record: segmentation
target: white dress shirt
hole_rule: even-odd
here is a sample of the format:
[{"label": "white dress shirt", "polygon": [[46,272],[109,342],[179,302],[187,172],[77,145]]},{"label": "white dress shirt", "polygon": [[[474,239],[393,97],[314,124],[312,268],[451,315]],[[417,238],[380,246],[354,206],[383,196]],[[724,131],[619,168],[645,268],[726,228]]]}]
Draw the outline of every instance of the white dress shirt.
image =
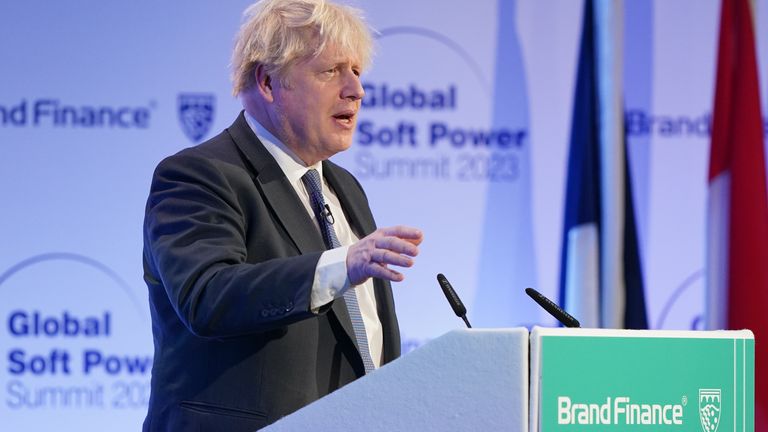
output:
[{"label": "white dress shirt", "polygon": [[[316,169],[322,180],[324,200],[330,208],[335,220],[333,228],[342,246],[325,252],[320,257],[315,272],[311,296],[311,309],[315,310],[337,298],[342,297],[347,290],[352,288],[347,274],[346,259],[348,248],[359,239],[352,230],[342,209],[337,195],[328,185],[322,174],[322,164],[318,163],[312,166],[306,166],[303,161],[246,112],[245,117],[250,127],[268,151],[275,159],[299,197],[318,230],[321,230],[311,207],[309,194],[301,178],[310,169]],[[376,367],[380,367],[383,344],[382,326],[378,318],[373,282],[371,278],[364,283],[354,287],[366,331],[371,357]]]}]

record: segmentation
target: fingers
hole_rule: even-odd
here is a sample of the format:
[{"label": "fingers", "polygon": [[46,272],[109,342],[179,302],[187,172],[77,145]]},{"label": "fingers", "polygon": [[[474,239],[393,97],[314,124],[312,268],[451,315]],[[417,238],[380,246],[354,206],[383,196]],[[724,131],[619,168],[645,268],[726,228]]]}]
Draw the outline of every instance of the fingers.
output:
[{"label": "fingers", "polygon": [[419,229],[411,227],[399,225],[397,226],[389,227],[380,229],[379,231],[386,236],[391,236],[399,238],[404,240],[416,246],[417,246],[422,242],[423,238],[423,233]]},{"label": "fingers", "polygon": [[393,227],[382,228],[370,235],[376,239],[375,247],[387,249],[400,254],[405,254],[410,256],[414,256],[418,255],[418,250],[417,246],[423,241],[423,233],[419,230],[415,228],[404,226],[395,226]]},{"label": "fingers", "polygon": [[388,236],[375,239],[374,245],[377,250],[382,249],[388,250],[400,254],[405,254],[410,256],[414,256],[418,255],[418,249],[417,245],[402,239],[395,237]]},{"label": "fingers", "polygon": [[410,257],[396,253],[390,250],[380,249],[375,249],[372,254],[371,258],[373,262],[380,264],[391,264],[402,267],[410,267],[413,265],[413,261]]},{"label": "fingers", "polygon": [[355,285],[359,284],[372,277],[398,282],[404,279],[403,274],[389,268],[389,265],[401,267],[411,267],[414,263],[413,258],[419,253],[418,246],[423,241],[423,235],[421,231],[415,228],[404,226],[394,226],[379,229],[357,242],[349,248],[347,258],[347,269],[350,281]]},{"label": "fingers", "polygon": [[379,265],[372,263],[369,268],[368,272],[370,277],[374,277],[395,282],[399,282],[404,280],[404,275],[398,272],[388,268],[382,265]]}]

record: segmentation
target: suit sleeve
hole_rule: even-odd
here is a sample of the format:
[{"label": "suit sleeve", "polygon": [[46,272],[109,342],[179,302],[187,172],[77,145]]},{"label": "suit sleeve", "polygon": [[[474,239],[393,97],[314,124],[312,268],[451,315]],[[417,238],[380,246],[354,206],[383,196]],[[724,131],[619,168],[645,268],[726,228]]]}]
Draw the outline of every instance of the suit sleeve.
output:
[{"label": "suit sleeve", "polygon": [[[261,223],[246,215],[248,200],[258,199],[250,175],[242,169],[231,169],[222,162],[198,156],[176,155],[163,161],[155,171],[146,210],[144,229],[146,273],[147,282],[156,289],[163,287],[179,318],[192,333],[205,337],[227,337],[271,330],[315,315],[310,309],[310,296],[314,272],[321,252],[267,259],[259,262],[249,262],[248,223]],[[263,238],[250,247],[270,249],[277,238]]]}]

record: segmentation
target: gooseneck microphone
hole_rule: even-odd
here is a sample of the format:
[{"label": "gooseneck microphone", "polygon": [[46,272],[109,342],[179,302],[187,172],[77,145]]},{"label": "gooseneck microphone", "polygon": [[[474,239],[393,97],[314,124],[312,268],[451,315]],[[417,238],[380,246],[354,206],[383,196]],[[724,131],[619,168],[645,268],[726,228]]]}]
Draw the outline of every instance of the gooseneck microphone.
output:
[{"label": "gooseneck microphone", "polygon": [[437,274],[437,280],[443,292],[457,317],[462,318],[468,328],[472,328],[466,316],[466,308],[446,278],[443,274]]},{"label": "gooseneck microphone", "polygon": [[565,311],[556,304],[534,289],[532,288],[526,288],[525,291],[530,297],[555,318],[566,327],[576,328],[580,327],[579,321]]}]

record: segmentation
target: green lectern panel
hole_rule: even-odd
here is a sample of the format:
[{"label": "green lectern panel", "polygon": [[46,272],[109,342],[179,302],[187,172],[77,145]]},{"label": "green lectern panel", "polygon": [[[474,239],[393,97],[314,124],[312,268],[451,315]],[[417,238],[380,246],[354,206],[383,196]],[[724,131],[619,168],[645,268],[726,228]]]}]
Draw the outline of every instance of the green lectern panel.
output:
[{"label": "green lectern panel", "polygon": [[586,330],[574,335],[542,335],[540,341],[539,409],[540,431],[590,431],[694,431],[699,432],[754,431],[754,342],[749,332],[631,332]]}]

